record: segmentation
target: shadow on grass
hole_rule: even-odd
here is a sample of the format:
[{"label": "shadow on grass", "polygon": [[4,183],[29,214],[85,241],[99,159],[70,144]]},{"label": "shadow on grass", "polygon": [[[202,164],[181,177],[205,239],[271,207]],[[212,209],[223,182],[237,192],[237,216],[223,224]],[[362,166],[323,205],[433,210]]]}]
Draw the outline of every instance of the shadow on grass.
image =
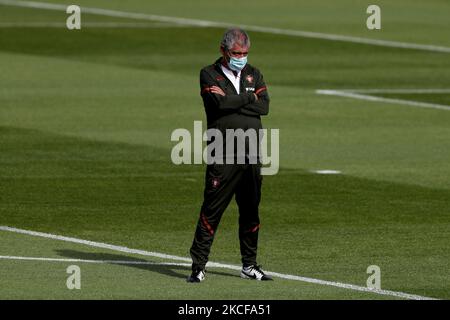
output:
[{"label": "shadow on grass", "polygon": [[[163,275],[186,280],[192,269],[188,266],[178,265],[164,265],[165,262],[154,261],[136,258],[124,255],[105,253],[93,253],[74,250],[66,249],[59,249],[54,251],[59,255],[66,258],[87,260],[108,261],[123,261],[156,263],[154,264],[120,264],[120,265],[158,273]],[[238,275],[222,272],[212,271],[208,269],[206,273],[217,275],[231,277],[238,277]],[[109,264],[115,264],[114,262]]]}]

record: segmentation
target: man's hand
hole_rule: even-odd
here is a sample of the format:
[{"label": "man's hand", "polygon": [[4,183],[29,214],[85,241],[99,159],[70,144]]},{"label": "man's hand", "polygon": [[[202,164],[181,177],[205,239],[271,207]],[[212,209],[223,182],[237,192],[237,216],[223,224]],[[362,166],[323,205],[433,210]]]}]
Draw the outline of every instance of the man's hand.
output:
[{"label": "man's hand", "polygon": [[210,92],[221,95],[221,96],[225,96],[225,95],[224,91],[219,87],[217,86],[213,86],[210,88]]}]

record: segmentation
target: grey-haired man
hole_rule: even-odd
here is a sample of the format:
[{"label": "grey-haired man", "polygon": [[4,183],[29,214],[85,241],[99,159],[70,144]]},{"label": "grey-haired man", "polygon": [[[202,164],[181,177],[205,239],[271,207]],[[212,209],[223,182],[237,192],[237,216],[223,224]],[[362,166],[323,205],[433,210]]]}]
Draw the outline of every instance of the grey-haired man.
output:
[{"label": "grey-haired man", "polygon": [[[260,202],[262,177],[261,172],[261,166],[258,152],[256,161],[250,161],[252,157],[247,153],[251,142],[245,141],[245,161],[238,161],[236,153],[232,155],[233,161],[229,162],[229,154],[225,155],[224,164],[218,163],[208,164],[205,179],[204,199],[193,242],[190,252],[193,261],[191,274],[187,282],[202,282],[205,278],[205,268],[216,231],[223,213],[234,195],[239,208],[239,232],[240,248],[243,266],[240,276],[247,279],[266,280],[273,280],[263,272],[256,262],[258,235],[260,224],[258,207]],[[200,81],[201,93],[207,118],[208,129],[218,129],[225,138],[227,129],[257,130],[262,129],[261,116],[268,114],[269,104],[269,95],[262,75],[259,70],[247,63],[247,58],[250,47],[250,39],[246,32],[237,28],[233,28],[226,31],[221,42],[220,51],[222,55],[215,63],[202,69],[200,73]],[[227,142],[224,138],[224,148]]]}]

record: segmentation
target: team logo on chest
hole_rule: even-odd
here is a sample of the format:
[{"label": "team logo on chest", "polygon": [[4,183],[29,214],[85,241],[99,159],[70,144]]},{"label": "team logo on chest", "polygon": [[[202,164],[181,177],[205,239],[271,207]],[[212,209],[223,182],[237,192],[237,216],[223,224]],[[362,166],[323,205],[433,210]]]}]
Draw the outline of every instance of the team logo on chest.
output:
[{"label": "team logo on chest", "polygon": [[253,76],[249,74],[249,75],[246,76],[245,79],[247,83],[250,87],[246,87],[246,92],[252,92],[256,89],[255,88],[251,86],[253,86],[253,82],[254,80]]}]

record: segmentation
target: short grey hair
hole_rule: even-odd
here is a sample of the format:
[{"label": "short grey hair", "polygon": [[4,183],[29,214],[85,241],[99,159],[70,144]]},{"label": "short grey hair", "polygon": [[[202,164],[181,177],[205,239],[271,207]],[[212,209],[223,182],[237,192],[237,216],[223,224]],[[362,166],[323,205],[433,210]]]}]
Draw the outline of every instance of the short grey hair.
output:
[{"label": "short grey hair", "polygon": [[231,28],[226,31],[223,36],[221,43],[221,47],[223,47],[225,51],[226,50],[230,50],[236,43],[243,47],[250,47],[250,39],[248,34],[243,30],[239,28]]}]

